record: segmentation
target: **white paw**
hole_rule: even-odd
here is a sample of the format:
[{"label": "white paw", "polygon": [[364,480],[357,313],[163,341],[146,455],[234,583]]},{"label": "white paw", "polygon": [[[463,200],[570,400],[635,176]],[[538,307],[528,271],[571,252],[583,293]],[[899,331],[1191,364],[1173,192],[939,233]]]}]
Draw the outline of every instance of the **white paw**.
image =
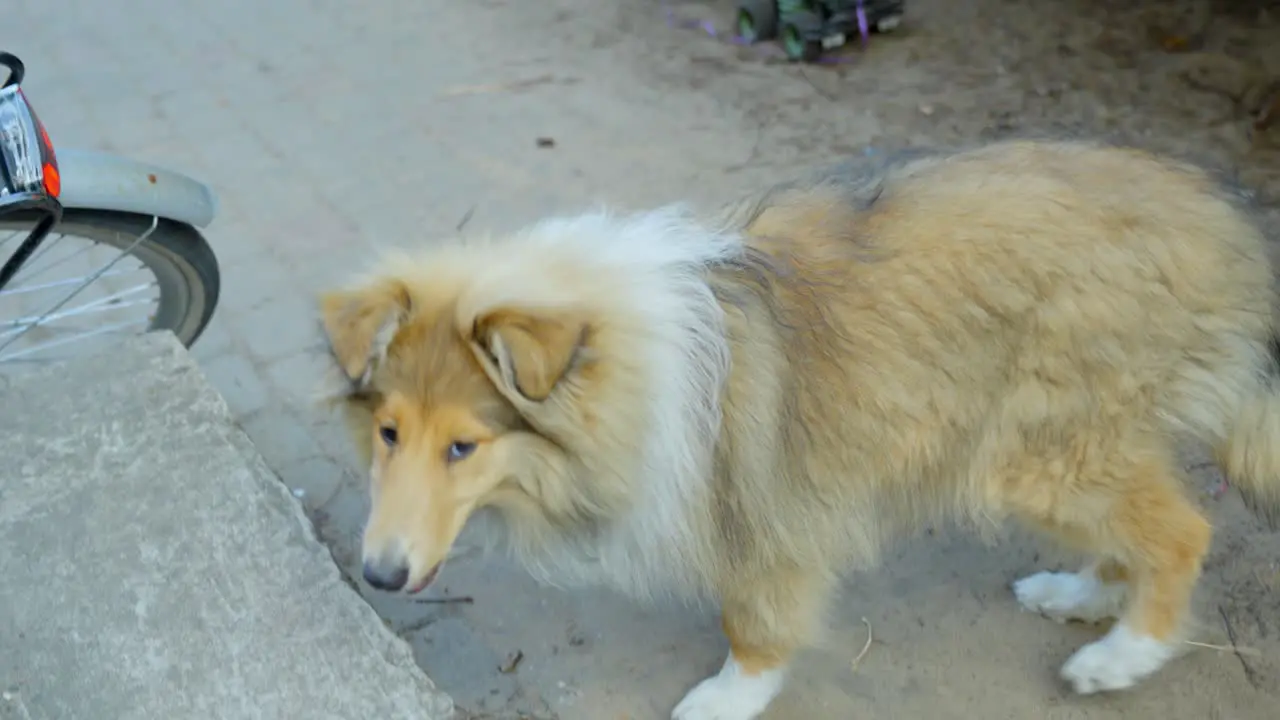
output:
[{"label": "white paw", "polygon": [[761,715],[782,688],[784,675],[783,670],[772,670],[754,675],[745,675],[736,661],[730,656],[719,674],[702,681],[687,694],[672,712],[671,720],[753,720]]},{"label": "white paw", "polygon": [[1040,613],[1058,622],[1073,620],[1095,623],[1107,619],[1119,617],[1124,607],[1126,596],[1126,586],[1122,583],[1103,583],[1090,572],[1084,571],[1080,573],[1061,573],[1041,572],[1014,582],[1013,589],[1018,600],[1026,609]]},{"label": "white paw", "polygon": [[1062,667],[1061,676],[1072,685],[1077,693],[1084,694],[1129,688],[1142,679],[1160,669],[1174,654],[1175,645],[1157,640],[1151,637],[1133,633],[1122,623],[1118,623],[1101,639],[1079,649]]}]

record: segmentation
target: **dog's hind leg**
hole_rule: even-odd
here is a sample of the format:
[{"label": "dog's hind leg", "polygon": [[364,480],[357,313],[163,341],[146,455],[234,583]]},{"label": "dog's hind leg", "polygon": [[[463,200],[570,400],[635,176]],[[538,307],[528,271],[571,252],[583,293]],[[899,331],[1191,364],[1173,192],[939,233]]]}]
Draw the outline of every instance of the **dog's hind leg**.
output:
[{"label": "dog's hind leg", "polygon": [[[1028,604],[1057,604],[1065,606],[1062,615],[1099,614],[1121,589],[1107,586],[1106,577],[1116,582],[1127,576],[1124,608],[1118,621],[1103,638],[1078,650],[1063,666],[1060,674],[1081,694],[1128,688],[1158,670],[1177,653],[1193,591],[1211,540],[1211,526],[1186,497],[1169,454],[1130,447],[1138,452],[1112,454],[1113,465],[1097,478],[1077,478],[1034,520],[1077,545],[1084,545],[1100,555],[1117,561],[1097,566],[1096,585],[1077,575],[1071,582],[1052,575],[1030,576],[1015,588]],[[1035,591],[1066,589],[1059,597],[1033,598]],[[1068,598],[1069,592],[1085,586],[1092,591]]]},{"label": "dog's hind leg", "polygon": [[729,640],[730,651],[719,673],[702,681],[685,696],[672,713],[672,720],[752,720],[760,716],[782,689],[788,666],[794,653],[811,641],[830,589],[826,582],[803,571],[765,573],[749,583],[740,577],[734,581],[734,587],[722,592],[722,626]]},{"label": "dog's hind leg", "polygon": [[1131,591],[1123,616],[1103,638],[1080,649],[1063,665],[1062,675],[1080,694],[1127,688],[1158,670],[1177,653],[1193,592],[1211,541],[1211,526],[1187,499],[1181,488],[1167,477],[1137,484],[1116,501],[1108,517],[1108,534],[1116,541],[1131,578]]}]

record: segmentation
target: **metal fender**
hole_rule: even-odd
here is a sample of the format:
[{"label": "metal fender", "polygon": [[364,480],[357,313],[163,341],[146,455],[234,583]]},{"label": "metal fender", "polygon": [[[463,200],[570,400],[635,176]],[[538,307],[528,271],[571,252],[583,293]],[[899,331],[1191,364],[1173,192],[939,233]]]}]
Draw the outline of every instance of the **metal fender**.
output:
[{"label": "metal fender", "polygon": [[61,183],[60,202],[66,209],[90,209],[122,211],[171,219],[202,228],[211,222],[217,210],[217,199],[211,189],[198,181],[175,171],[102,152],[71,148],[56,148],[56,155]]}]

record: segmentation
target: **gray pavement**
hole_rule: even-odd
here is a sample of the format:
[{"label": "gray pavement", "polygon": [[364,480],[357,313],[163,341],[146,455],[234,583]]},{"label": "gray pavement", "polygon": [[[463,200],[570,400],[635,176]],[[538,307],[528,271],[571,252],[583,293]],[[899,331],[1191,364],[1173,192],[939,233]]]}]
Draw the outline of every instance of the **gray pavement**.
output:
[{"label": "gray pavement", "polygon": [[252,720],[380,718],[404,720],[450,720],[453,703],[420,671],[406,642],[394,635],[342,577],[297,504],[231,418],[226,405],[171,333],[139,337],[103,354],[0,379],[0,503],[0,718],[19,720],[105,719]]},{"label": "gray pavement", "polygon": [[[905,39],[872,43],[871,60],[820,70],[791,68],[664,23],[659,0],[587,0],[345,3],[335,0],[176,2],[172,0],[9,0],[3,10],[4,46],[27,60],[29,93],[57,143],[114,151],[185,171],[213,185],[223,204],[209,236],[223,264],[223,303],[193,353],[272,468],[297,493],[341,568],[354,572],[364,505],[363,477],[340,426],[308,401],[321,365],[311,294],[358,268],[377,247],[425,242],[440,234],[509,228],[546,214],[605,200],[634,207],[672,200],[717,201],[837,155],[865,155],[886,147],[989,136],[1012,128],[1047,129],[1077,120],[1111,131],[1123,126],[1239,159],[1241,143],[1232,127],[1191,128],[1192,113],[1155,117],[1176,95],[1127,48],[1123,63],[1066,47],[1085,48],[1105,27],[1145,37],[1117,11],[1001,2],[911,2]],[[794,684],[769,717],[1270,718],[1279,696],[1265,655],[1247,675],[1232,655],[1206,651],[1172,665],[1147,691],[1079,702],[1056,684],[1056,666],[1096,631],[1059,627],[1015,610],[1007,582],[1052,560],[1023,537],[997,552],[939,535],[899,548],[881,572],[858,577],[832,619],[828,642],[801,661]],[[606,591],[562,592],[539,587],[501,560],[463,554],[441,579],[442,593],[473,602],[420,605],[359,588],[437,682],[476,718],[661,719],[696,680],[718,667],[725,650],[714,615],[669,607],[639,607]],[[1280,579],[1275,540],[1230,502],[1224,503],[1217,572],[1207,582],[1206,639],[1224,640],[1217,602],[1247,641],[1276,651],[1280,631],[1268,618]],[[1141,86],[1149,114],[1103,112]],[[675,3],[681,17],[729,12],[731,2]],[[865,617],[877,639],[855,670],[850,664],[866,640]]]}]

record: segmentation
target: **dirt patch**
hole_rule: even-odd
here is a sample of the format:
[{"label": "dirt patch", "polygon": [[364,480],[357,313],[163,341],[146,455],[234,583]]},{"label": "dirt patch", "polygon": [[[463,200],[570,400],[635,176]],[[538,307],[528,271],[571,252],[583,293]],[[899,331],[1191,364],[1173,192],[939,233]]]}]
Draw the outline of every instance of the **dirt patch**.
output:
[{"label": "dirt patch", "polygon": [[1255,192],[1273,211],[1280,199],[1280,3],[1273,0],[1141,0],[1125,3],[1090,0],[1028,3],[1017,0],[908,0],[905,23],[891,34],[873,34],[865,47],[856,41],[820,65],[803,66],[786,63],[777,47],[743,47],[730,42],[733,2],[698,3],[631,0],[621,12],[654,59],[643,67],[657,82],[702,92],[759,122],[761,138],[750,163],[730,163],[734,170],[813,161],[834,154],[853,154],[905,146],[965,144],[1005,136],[1060,135],[1107,138],[1178,155],[1220,167]]}]

